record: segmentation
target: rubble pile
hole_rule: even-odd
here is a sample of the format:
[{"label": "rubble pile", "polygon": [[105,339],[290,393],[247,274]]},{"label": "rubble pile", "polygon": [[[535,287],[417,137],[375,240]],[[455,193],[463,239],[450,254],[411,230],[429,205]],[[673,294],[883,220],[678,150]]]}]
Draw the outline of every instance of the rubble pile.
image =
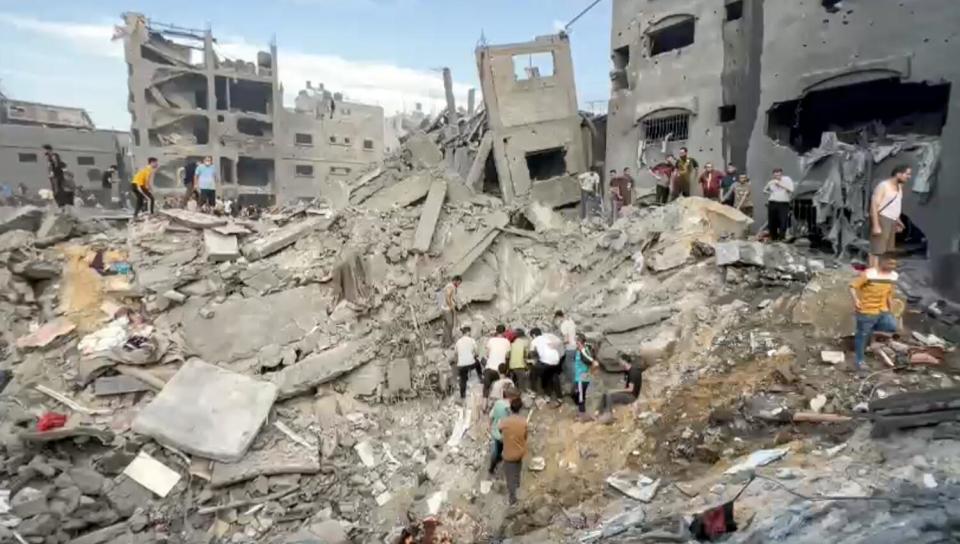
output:
[{"label": "rubble pile", "polygon": [[[475,193],[450,167],[450,152],[476,143],[483,122],[474,117],[469,138],[445,142],[437,131],[409,136],[403,152],[318,200],[286,204],[253,222],[170,209],[120,230],[73,215],[26,208],[0,225],[2,352],[0,373],[0,538],[36,543],[183,542],[390,542],[406,524],[432,516],[460,542],[541,532],[549,541],[563,541],[600,524],[607,485],[652,504],[675,492],[674,481],[757,448],[803,440],[804,428],[897,392],[950,385],[942,369],[953,351],[930,338],[897,340],[909,354],[889,371],[864,380],[836,378],[841,369],[821,361],[821,353],[841,351],[850,309],[835,305],[850,276],[843,263],[795,248],[744,241],[752,221],[737,210],[701,198],[684,198],[663,207],[628,208],[614,225],[568,221],[560,211],[523,199],[507,206],[493,196]],[[608,425],[569,422],[572,408],[551,409],[542,397],[525,396],[531,410],[531,455],[519,507],[508,513],[499,483],[485,479],[488,433],[476,383],[463,407],[448,396],[452,388],[451,353],[441,345],[436,293],[454,274],[462,274],[460,322],[485,335],[497,325],[552,328],[553,311],[563,308],[598,348],[602,363],[616,372],[619,355],[636,356],[646,363],[641,415]],[[828,437],[848,437],[857,425],[845,414]],[[620,379],[613,373],[596,380],[600,391]],[[921,367],[911,359],[921,351],[934,361]],[[577,508],[584,516],[575,524],[568,515]],[[875,351],[901,349],[891,342]]]}]

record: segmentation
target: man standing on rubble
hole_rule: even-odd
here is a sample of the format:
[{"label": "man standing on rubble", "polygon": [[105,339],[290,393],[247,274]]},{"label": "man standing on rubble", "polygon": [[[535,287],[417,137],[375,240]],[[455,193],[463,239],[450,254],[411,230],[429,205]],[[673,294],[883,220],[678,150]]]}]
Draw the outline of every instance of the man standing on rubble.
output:
[{"label": "man standing on rubble", "polygon": [[662,205],[668,202],[670,195],[670,187],[674,172],[676,163],[676,158],[672,155],[667,155],[664,161],[656,165],[650,169],[650,173],[656,178],[656,200],[657,204]]},{"label": "man standing on rubble", "polygon": [[54,200],[58,207],[62,209],[66,206],[72,206],[74,201],[74,185],[72,179],[72,175],[67,170],[67,166],[63,161],[58,153],[55,152],[50,144],[45,144],[42,146],[48,165],[48,177],[50,182]]},{"label": "man standing on rubble", "polygon": [[563,345],[562,341],[556,336],[550,333],[545,334],[538,328],[533,328],[531,332],[530,352],[535,356],[536,373],[540,380],[541,389],[543,394],[552,396],[557,406],[561,404],[560,399],[562,395],[559,382],[559,376],[561,372],[560,363],[560,351]]},{"label": "man standing on rubble", "polygon": [[477,352],[477,343],[470,335],[472,329],[468,326],[464,326],[461,330],[462,337],[456,341],[455,348],[457,365],[460,399],[462,403],[465,400],[467,383],[470,371],[475,371],[479,380],[483,379],[479,358]]},{"label": "man standing on rubble", "polygon": [[578,175],[578,180],[580,184],[581,194],[580,219],[584,220],[588,217],[593,215],[599,199],[599,193],[600,177],[594,168]]},{"label": "man standing on rubble", "polygon": [[514,331],[515,337],[511,344],[509,363],[509,376],[517,388],[523,390],[530,390],[528,366],[526,364],[526,358],[527,352],[530,342],[523,329],[519,328]]},{"label": "man standing on rubble", "polygon": [[610,182],[611,196],[611,209],[612,217],[611,222],[616,221],[619,217],[623,207],[631,205],[631,193],[632,185],[629,179],[622,175],[618,175],[615,170],[611,170],[611,178]]},{"label": "man standing on rubble", "polygon": [[577,334],[576,324],[572,318],[566,316],[562,310],[556,310],[554,318],[564,345],[564,351],[562,359],[562,364],[563,374],[567,383],[574,384],[574,361],[578,347],[576,338]]},{"label": "man standing on rubble", "polygon": [[218,175],[211,156],[204,157],[203,163],[195,168],[195,174],[196,186],[199,191],[200,198],[199,203],[201,207],[206,206],[213,208],[217,207],[216,188]]},{"label": "man standing on rubble", "polygon": [[492,477],[498,465],[502,460],[503,448],[503,436],[499,426],[499,423],[510,414],[510,404],[513,398],[520,398],[519,392],[514,387],[509,387],[504,389],[500,398],[496,399],[493,407],[490,412],[491,424],[491,435],[492,439],[491,450],[491,458],[488,470],[488,474]]},{"label": "man standing on rubble", "polygon": [[526,455],[528,430],[526,418],[519,414],[523,406],[522,400],[518,396],[510,399],[510,407],[511,415],[504,418],[499,422],[499,428],[502,434],[503,449],[502,454],[509,505],[514,505],[517,501],[517,492],[520,483],[523,457]]},{"label": "man standing on rubble", "polygon": [[483,395],[484,399],[489,399],[491,384],[500,378],[500,366],[506,364],[511,345],[510,341],[503,336],[507,328],[502,324],[497,325],[495,335],[488,339],[486,345],[486,355],[487,357],[485,369],[483,375]]},{"label": "man standing on rubble", "polygon": [[679,151],[679,156],[673,176],[673,182],[671,186],[671,193],[670,200],[672,201],[680,196],[689,197],[691,182],[693,179],[697,179],[697,171],[699,167],[698,161],[690,156],[686,147],[681,147]]},{"label": "man standing on rubble", "polygon": [[734,190],[739,178],[737,168],[734,164],[731,163],[727,165],[726,172],[721,181],[720,188],[720,201],[727,206],[734,206],[735,200]]},{"label": "man standing on rubble", "polygon": [[896,233],[901,232],[904,226],[900,218],[902,207],[902,193],[903,187],[910,179],[912,175],[912,169],[906,165],[896,165],[893,170],[890,178],[879,183],[874,190],[870,206],[871,231],[869,265],[875,268],[878,264],[878,256],[895,250],[895,243]]},{"label": "man standing on rubble", "polygon": [[868,268],[850,283],[850,290],[856,312],[855,353],[855,370],[860,371],[865,370],[865,350],[874,332],[894,333],[897,328],[897,322],[891,311],[897,279],[896,262],[892,254],[886,254],[878,258],[878,268]]},{"label": "man standing on rubble", "polygon": [[779,241],[785,238],[789,223],[790,205],[794,189],[793,180],[788,176],[784,176],[782,168],[775,168],[772,173],[772,179],[765,185],[764,192],[768,194],[768,227],[771,241]]},{"label": "man standing on rubble", "polygon": [[149,213],[153,215],[155,201],[150,189],[152,184],[153,178],[159,164],[158,159],[154,157],[148,158],[147,165],[141,169],[134,175],[131,186],[131,189],[136,199],[134,214],[134,219],[138,218],[140,211],[147,211],[147,202],[149,202]]},{"label": "man standing on rubble", "polygon": [[458,303],[456,299],[457,291],[462,282],[462,278],[457,274],[438,294],[438,305],[444,322],[443,341],[443,346],[446,347],[453,343],[453,333],[455,326]]},{"label": "man standing on rubble", "polygon": [[713,163],[709,162],[705,164],[703,173],[700,175],[699,180],[702,196],[712,200],[719,200],[721,184],[723,177],[719,171],[714,170]]}]

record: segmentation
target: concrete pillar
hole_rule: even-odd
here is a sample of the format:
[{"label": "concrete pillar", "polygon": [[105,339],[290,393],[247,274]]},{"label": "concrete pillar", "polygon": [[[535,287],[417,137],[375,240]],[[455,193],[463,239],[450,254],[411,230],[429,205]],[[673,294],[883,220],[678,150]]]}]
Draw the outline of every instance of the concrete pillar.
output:
[{"label": "concrete pillar", "polygon": [[475,101],[476,89],[471,87],[468,92],[468,98],[467,96],[468,101],[467,110],[468,116],[472,117],[475,112]]},{"label": "concrete pillar", "polygon": [[451,131],[454,135],[458,133],[458,115],[456,109],[455,98],[453,90],[453,84],[451,71],[447,66],[442,69],[444,88],[446,97],[448,116],[449,126],[452,127]]}]

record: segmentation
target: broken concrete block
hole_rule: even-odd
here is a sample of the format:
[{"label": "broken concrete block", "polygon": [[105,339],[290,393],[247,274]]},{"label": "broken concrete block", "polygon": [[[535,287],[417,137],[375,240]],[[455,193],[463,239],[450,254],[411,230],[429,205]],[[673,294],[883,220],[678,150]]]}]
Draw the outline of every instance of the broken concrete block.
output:
[{"label": "broken concrete block", "polygon": [[143,382],[133,377],[125,375],[119,375],[99,378],[94,382],[94,395],[101,396],[115,395],[129,393],[152,390],[152,388]]},{"label": "broken concrete block", "polygon": [[477,191],[482,191],[482,182],[488,157],[493,148],[493,131],[487,131],[482,138],[473,162],[465,179],[467,188]]},{"label": "broken concrete block", "polygon": [[629,497],[642,502],[650,502],[656,494],[659,488],[661,479],[653,480],[648,477],[628,472],[621,472],[610,476],[606,480],[607,484]]},{"label": "broken concrete block", "polygon": [[35,206],[26,206],[16,210],[13,214],[0,221],[0,235],[11,231],[20,230],[32,232],[37,232],[44,217],[44,210]]},{"label": "broken concrete block", "polygon": [[259,238],[247,242],[242,249],[242,255],[252,262],[273,254],[291,245],[301,238],[317,230],[325,230],[335,221],[335,216],[330,218],[314,216],[301,221],[294,221]]},{"label": "broken concrete block", "polygon": [[33,259],[28,261],[17,263],[11,267],[13,273],[30,280],[43,280],[55,278],[61,276],[62,266],[59,262],[37,259]]},{"label": "broken concrete block", "polygon": [[33,232],[26,230],[11,230],[0,235],[0,253],[4,253],[31,246],[33,245],[36,237]]},{"label": "broken concrete block", "polygon": [[635,313],[616,315],[605,320],[600,326],[601,330],[605,333],[616,333],[625,332],[659,323],[671,317],[673,313],[673,308],[668,306],[660,306],[645,309]]},{"label": "broken concrete block", "polygon": [[442,258],[442,266],[449,275],[462,275],[487,249],[501,233],[500,229],[506,226],[510,222],[507,214],[501,211],[496,211],[484,218],[485,228],[477,230],[465,243],[449,245],[444,251]]},{"label": "broken concrete block", "polygon": [[844,352],[840,351],[822,351],[820,352],[822,362],[830,364],[843,364],[845,361],[845,356]]},{"label": "broken concrete block", "polygon": [[200,229],[209,229],[226,225],[228,221],[224,218],[212,215],[193,212],[183,209],[162,209],[159,213],[175,222],[191,228]]},{"label": "broken concrete block", "polygon": [[533,183],[530,190],[530,199],[550,208],[555,208],[580,201],[580,185],[575,176],[562,176],[546,180]]},{"label": "broken concrete block", "polygon": [[76,327],[71,321],[64,317],[60,317],[43,325],[35,331],[25,336],[18,338],[16,344],[19,349],[41,348],[49,345],[56,339],[71,333]]},{"label": "broken concrete block", "polygon": [[49,507],[47,502],[48,492],[31,487],[24,487],[17,492],[12,498],[10,502],[12,513],[21,518],[26,518],[49,512]]},{"label": "broken concrete block", "polygon": [[277,396],[277,387],[269,382],[263,382],[196,360],[191,360],[180,369],[148,406],[142,409],[131,426],[135,432],[152,437],[181,451],[224,462],[234,462],[241,459],[263,424]]},{"label": "broken concrete block", "polygon": [[34,245],[39,248],[49,247],[67,239],[71,236],[76,225],[77,221],[75,217],[68,213],[61,213],[53,212],[46,215],[36,233],[37,237]]},{"label": "broken concrete block", "polygon": [[435,180],[432,176],[425,173],[418,173],[410,176],[377,192],[364,202],[364,206],[369,209],[378,211],[389,210],[395,206],[404,207],[424,198],[430,190]]},{"label": "broken concrete block", "polygon": [[120,475],[113,482],[106,492],[106,498],[110,505],[121,517],[126,518],[130,517],[137,509],[144,508],[150,503],[152,496],[150,491],[125,475]]},{"label": "broken concrete block", "polygon": [[227,486],[246,481],[262,476],[270,476],[286,474],[317,474],[320,469],[320,461],[319,452],[316,448],[311,449],[286,441],[278,441],[268,448],[248,452],[242,459],[234,463],[215,462],[211,478],[211,483],[214,488]]},{"label": "broken concrete block", "polygon": [[107,480],[101,474],[94,470],[77,467],[70,469],[67,473],[71,479],[72,483],[78,487],[84,495],[97,496],[101,494]]},{"label": "broken concrete block", "polygon": [[218,262],[237,260],[240,256],[238,241],[236,235],[224,235],[210,229],[205,229],[203,232],[207,258],[209,261]]},{"label": "broken concrete block", "polygon": [[373,447],[369,440],[365,440],[365,441],[357,443],[354,447],[363,465],[367,468],[374,468],[378,465],[373,449]]},{"label": "broken concrete block", "polygon": [[341,523],[335,520],[326,520],[303,529],[289,536],[284,540],[284,544],[349,544],[351,541]]},{"label": "broken concrete block", "polygon": [[447,188],[447,183],[443,180],[433,181],[425,202],[421,210],[421,215],[414,235],[414,239],[412,247],[414,251],[418,251],[424,253],[429,250],[433,236],[442,208]]},{"label": "broken concrete block", "polygon": [[383,380],[383,370],[380,364],[376,363],[369,363],[358,368],[349,374],[345,379],[347,392],[355,396],[362,397],[374,395]]},{"label": "broken concrete block", "polygon": [[401,358],[395,360],[388,364],[387,369],[387,388],[390,394],[394,395],[412,390],[411,366],[411,362],[409,358]]},{"label": "broken concrete block", "polygon": [[308,392],[320,385],[341,376],[365,363],[366,359],[358,356],[363,343],[359,341],[352,341],[341,344],[337,347],[308,357],[295,364],[272,375],[271,380],[279,389],[279,399],[285,399],[300,394]]},{"label": "broken concrete block", "polygon": [[657,361],[671,354],[679,338],[679,331],[674,327],[668,327],[659,332],[653,339],[645,341],[638,347],[636,354],[646,361]]},{"label": "broken concrete block", "polygon": [[180,479],[180,474],[168,467],[145,452],[141,450],[137,457],[124,469],[123,474],[135,481],[161,498],[166,497]]},{"label": "broken concrete block", "polygon": [[442,153],[433,136],[423,133],[417,133],[410,136],[404,143],[404,148],[409,151],[412,165],[416,168],[429,168],[440,164],[443,159]]}]

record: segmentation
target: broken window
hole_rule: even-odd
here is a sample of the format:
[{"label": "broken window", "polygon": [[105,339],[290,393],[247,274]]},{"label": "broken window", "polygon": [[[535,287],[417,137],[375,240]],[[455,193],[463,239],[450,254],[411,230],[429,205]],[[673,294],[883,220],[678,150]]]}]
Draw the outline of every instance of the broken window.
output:
[{"label": "broken window", "polygon": [[262,159],[247,157],[240,157],[237,162],[237,180],[239,185],[263,187],[269,186],[273,183],[275,170],[273,159]]},{"label": "broken window", "polygon": [[314,173],[314,169],[313,165],[303,164],[299,164],[295,166],[295,170],[296,176],[301,177],[313,177]]},{"label": "broken window", "polygon": [[346,175],[351,172],[351,168],[347,167],[339,166],[331,166],[329,169],[329,173],[333,175]]},{"label": "broken window", "polygon": [[516,80],[526,80],[530,79],[552,77],[554,74],[554,59],[553,52],[540,52],[515,55],[512,58]]},{"label": "broken window", "polygon": [[272,88],[269,83],[240,79],[230,80],[227,92],[229,107],[231,111],[239,111],[266,114],[271,113],[272,93]]},{"label": "broken window", "polygon": [[295,133],[295,144],[301,146],[313,146],[313,138],[312,134],[302,133]]},{"label": "broken window", "polygon": [[741,19],[743,15],[743,1],[739,0],[737,1],[729,2],[725,5],[726,17],[726,21],[733,21]]},{"label": "broken window", "polygon": [[144,89],[145,99],[148,104],[157,105],[165,108],[184,109],[207,109],[208,102],[206,77],[193,73],[179,73],[168,69],[162,68],[157,70],[154,80],[159,82]]},{"label": "broken window", "polygon": [[272,123],[267,122],[256,119],[244,118],[239,118],[237,121],[237,130],[241,133],[250,136],[254,136],[268,138],[272,137],[273,133],[272,128],[273,127]]},{"label": "broken window", "polygon": [[274,206],[276,201],[275,195],[269,194],[241,194],[237,196],[237,202],[241,207],[254,206],[261,208],[269,208]]},{"label": "broken window", "polygon": [[798,99],[774,104],[767,114],[767,133],[770,138],[801,153],[817,147],[824,132],[836,132],[840,140],[853,144],[859,143],[861,134],[879,136],[886,134],[918,134],[936,136],[941,134],[946,121],[950,92],[950,84],[905,83],[895,78],[850,84],[811,92]]},{"label": "broken window", "polygon": [[364,139],[363,144],[363,149],[368,150],[373,150],[374,148],[374,141],[371,139]]},{"label": "broken window", "polygon": [[[205,145],[209,143],[209,120],[206,116],[193,115],[169,117],[173,120],[162,123],[158,121],[156,128],[148,129],[148,137],[150,145],[158,147],[181,145]],[[165,118],[158,118],[162,121]]]},{"label": "broken window", "polygon": [[222,184],[230,184],[234,183],[233,161],[226,157],[220,157],[220,168],[218,173],[220,176]]},{"label": "broken window", "polygon": [[736,119],[736,105],[725,105],[718,108],[719,121],[722,123],[731,122]]},{"label": "broken window", "polygon": [[689,122],[691,114],[688,110],[679,110],[673,109],[651,114],[641,120],[641,139],[650,141],[667,139],[672,141],[687,140],[689,136]]},{"label": "broken window", "polygon": [[90,166],[95,165],[95,161],[94,157],[90,156],[78,156],[77,161],[78,166]]},{"label": "broken window", "polygon": [[20,163],[37,163],[37,153],[19,153],[18,159]]},{"label": "broken window", "polygon": [[89,182],[99,182],[102,174],[101,170],[96,168],[92,168],[87,170],[87,178]]},{"label": "broken window", "polygon": [[225,111],[229,110],[229,99],[227,87],[227,79],[223,76],[215,76],[215,86],[216,109],[221,111]]},{"label": "broken window", "polygon": [[695,29],[695,25],[696,21],[694,17],[689,15],[670,17],[671,22],[665,26],[648,31],[647,36],[648,36],[650,56],[653,56],[686,47],[694,43]]},{"label": "broken window", "polygon": [[566,166],[565,159],[566,149],[562,147],[548,149],[528,152],[525,157],[530,179],[534,181],[541,180],[545,180],[564,175],[566,172]]},{"label": "broken window", "polygon": [[630,52],[629,45],[624,46],[613,50],[612,58],[614,69],[611,75],[613,90],[620,90],[628,88],[629,84],[627,70],[630,60]]},{"label": "broken window", "polygon": [[840,5],[842,2],[842,0],[821,0],[821,4],[825,10],[829,13],[837,13],[840,9]]},{"label": "broken window", "polygon": [[499,178],[493,153],[488,153],[487,158],[485,162],[484,169],[482,189],[484,193],[493,195],[498,197],[502,197],[502,192]]}]

